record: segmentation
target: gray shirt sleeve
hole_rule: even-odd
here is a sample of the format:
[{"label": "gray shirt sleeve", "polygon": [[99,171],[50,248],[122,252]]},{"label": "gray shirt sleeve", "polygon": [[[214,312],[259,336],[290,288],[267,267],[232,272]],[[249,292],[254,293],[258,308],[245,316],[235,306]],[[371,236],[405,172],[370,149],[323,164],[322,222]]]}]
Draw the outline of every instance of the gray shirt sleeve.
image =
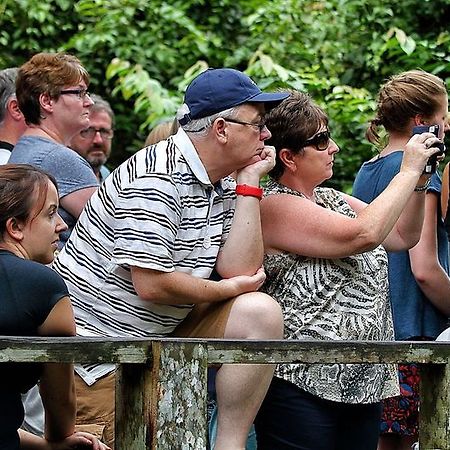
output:
[{"label": "gray shirt sleeve", "polygon": [[46,158],[42,162],[42,168],[52,174],[57,180],[59,191],[59,197],[62,198],[67,195],[78,190],[90,187],[97,187],[98,183],[97,179],[90,165],[82,157],[72,150],[65,148],[56,148],[47,154]]}]

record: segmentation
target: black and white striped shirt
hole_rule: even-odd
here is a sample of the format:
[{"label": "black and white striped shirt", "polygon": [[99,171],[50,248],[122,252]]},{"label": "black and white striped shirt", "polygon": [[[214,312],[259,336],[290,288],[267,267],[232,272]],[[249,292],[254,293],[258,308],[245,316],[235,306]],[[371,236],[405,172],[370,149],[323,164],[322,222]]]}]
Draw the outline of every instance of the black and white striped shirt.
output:
[{"label": "black and white striped shirt", "polygon": [[[77,333],[82,336],[142,337],[168,335],[186,316],[193,305],[164,305],[141,300],[134,289],[129,268],[133,266],[166,272],[179,271],[201,278],[208,278],[212,272],[218,253],[228,234],[233,218],[236,198],[234,180],[229,176],[213,186],[193,145],[182,129],[176,135],[155,145],[142,149],[126,161],[109,176],[89,201],[67,243],[55,261],[54,268],[66,280],[72,300],[77,324]],[[98,367],[84,376],[89,385],[112,368]]]}]

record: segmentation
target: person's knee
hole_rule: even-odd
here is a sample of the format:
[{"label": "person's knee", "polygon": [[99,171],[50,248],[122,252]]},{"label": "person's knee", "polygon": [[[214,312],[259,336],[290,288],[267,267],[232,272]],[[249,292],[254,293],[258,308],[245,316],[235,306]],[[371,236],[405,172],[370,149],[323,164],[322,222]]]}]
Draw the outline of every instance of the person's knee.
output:
[{"label": "person's knee", "polygon": [[237,297],[232,307],[225,331],[225,338],[264,339],[279,339],[283,338],[283,317],[280,305],[271,297],[266,294],[259,292],[252,292]]}]

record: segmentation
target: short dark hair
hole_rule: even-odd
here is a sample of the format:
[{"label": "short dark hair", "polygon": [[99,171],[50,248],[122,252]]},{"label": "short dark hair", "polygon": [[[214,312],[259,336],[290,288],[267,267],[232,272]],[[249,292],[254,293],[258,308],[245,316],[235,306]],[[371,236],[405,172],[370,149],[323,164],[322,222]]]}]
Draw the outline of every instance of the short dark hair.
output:
[{"label": "short dark hair", "polygon": [[2,123],[5,117],[8,100],[15,94],[16,90],[16,85],[15,85],[18,72],[18,68],[9,68],[0,70],[0,124]]},{"label": "short dark hair", "polygon": [[299,153],[303,150],[306,140],[310,138],[324,125],[328,126],[328,118],[324,111],[317,105],[316,105],[308,94],[296,91],[290,91],[290,96],[266,115],[266,124],[272,135],[267,144],[275,147],[277,156],[275,166],[269,173],[270,178],[277,180],[283,175],[285,168],[283,163],[279,157],[279,153],[282,149],[286,148],[295,153]]}]

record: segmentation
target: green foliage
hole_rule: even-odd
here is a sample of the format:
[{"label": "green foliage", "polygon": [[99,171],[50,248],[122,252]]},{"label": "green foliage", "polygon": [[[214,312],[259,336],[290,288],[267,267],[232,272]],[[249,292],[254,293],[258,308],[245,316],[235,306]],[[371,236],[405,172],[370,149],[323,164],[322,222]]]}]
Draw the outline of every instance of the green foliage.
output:
[{"label": "green foliage", "polygon": [[374,150],[364,139],[366,126],[373,114],[378,88],[385,79],[394,73],[419,67],[450,80],[450,35],[446,18],[450,12],[450,0],[404,0],[395,3],[390,0],[157,0],[0,0],[0,67],[17,66],[38,51],[67,51],[77,55],[91,73],[91,90],[109,99],[117,115],[117,126],[112,163],[117,164],[141,146],[149,129],[159,122],[173,116],[182,99],[184,89],[191,79],[207,67],[234,67],[245,71],[264,89],[296,89],[307,91],[329,114],[333,137],[341,148],[336,158],[333,185],[349,191],[355,173],[362,162],[372,156]]}]

